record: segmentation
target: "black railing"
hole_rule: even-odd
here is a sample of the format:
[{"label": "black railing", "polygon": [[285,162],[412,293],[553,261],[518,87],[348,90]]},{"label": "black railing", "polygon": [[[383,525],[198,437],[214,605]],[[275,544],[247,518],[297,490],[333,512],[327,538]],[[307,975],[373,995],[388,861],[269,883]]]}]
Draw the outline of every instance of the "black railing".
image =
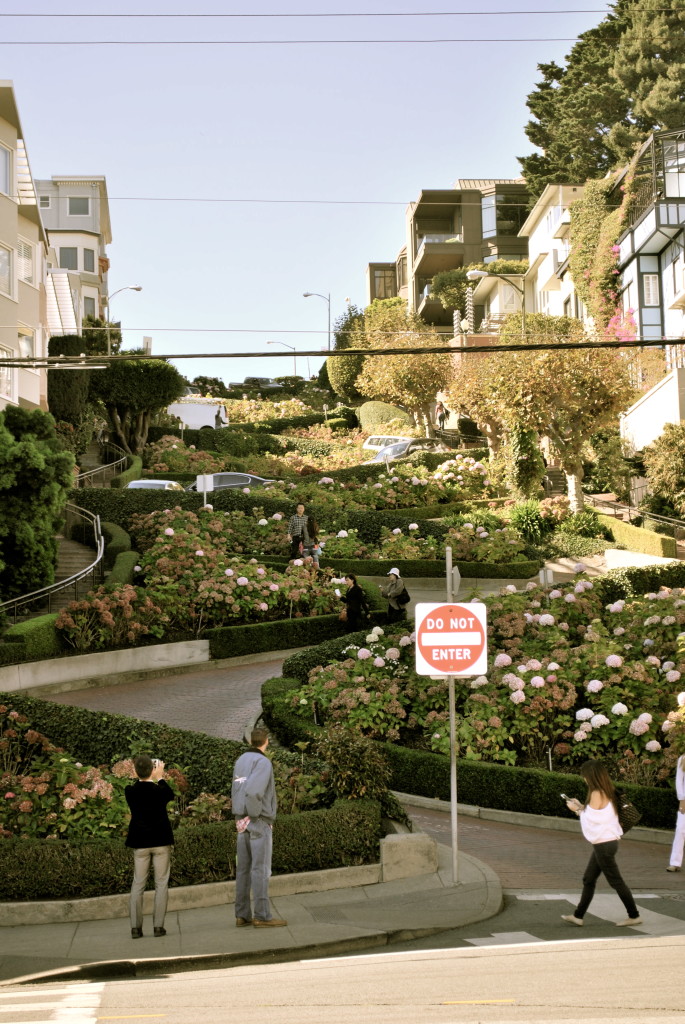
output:
[{"label": "black railing", "polygon": [[72,587],[74,592],[73,600],[78,600],[80,582],[91,576],[93,586],[103,578],[103,561],[105,542],[101,530],[99,516],[68,502],[65,506],[65,520],[62,534],[66,539],[78,541],[95,549],[95,558],[88,566],[69,577],[33,592],[0,603],[0,612],[4,612],[15,623],[20,613],[46,609],[49,614],[54,595]]}]

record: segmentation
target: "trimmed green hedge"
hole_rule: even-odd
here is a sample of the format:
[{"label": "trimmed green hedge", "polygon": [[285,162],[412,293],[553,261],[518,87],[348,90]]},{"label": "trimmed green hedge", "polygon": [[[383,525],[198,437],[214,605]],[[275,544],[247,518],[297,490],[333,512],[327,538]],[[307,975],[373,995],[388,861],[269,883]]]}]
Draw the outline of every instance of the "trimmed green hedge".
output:
[{"label": "trimmed green hedge", "polygon": [[[445,563],[437,559],[426,560],[392,559],[342,559],[328,558],[324,552],[321,557],[321,567],[329,567],[337,571],[362,576],[382,576],[387,574],[392,567],[399,567],[402,578],[439,578],[445,576]],[[458,568],[462,578],[477,579],[528,579],[537,574],[542,564],[542,561],[522,560],[500,564],[472,561],[455,561],[454,566]]]},{"label": "trimmed green hedge", "polygon": [[611,516],[599,515],[601,523],[610,530],[615,541],[630,550],[642,553],[675,559],[677,555],[676,543],[674,538],[665,536],[637,527]]},{"label": "trimmed green hedge", "polygon": [[118,555],[111,570],[107,576],[105,584],[115,586],[125,584],[132,584],[135,576],[134,567],[138,564],[140,557],[139,553],[135,551],[124,551]]},{"label": "trimmed green hedge", "polygon": [[21,645],[21,655],[6,664],[28,661],[43,660],[57,657],[63,653],[64,647],[54,627],[58,614],[52,613],[34,617],[26,621],[14,624],[8,628],[3,637],[3,641],[9,646]]},{"label": "trimmed green hedge", "polygon": [[611,570],[605,575],[594,580],[594,587],[599,593],[604,603],[610,603],[620,599],[658,591],[660,587],[679,588],[685,587],[685,561],[674,561],[666,564],[619,568]]},{"label": "trimmed green hedge", "polygon": [[[96,514],[103,520],[114,523],[126,529],[133,514],[145,513],[178,507],[197,512],[203,503],[203,496],[194,492],[166,491],[152,489],[112,490],[101,488],[89,488],[71,492],[70,500]],[[225,489],[212,493],[212,503],[215,509],[222,511],[242,510],[250,514],[255,506],[261,506],[268,516],[276,512],[289,516],[295,509],[294,503],[285,499],[269,498],[257,489],[248,495],[234,489]]]},{"label": "trimmed green hedge", "polygon": [[[129,456],[128,468],[120,474],[112,478],[110,482],[110,487],[116,489],[126,488],[129,482],[138,479],[142,476],[142,458],[137,455],[133,456]],[[78,493],[82,496],[86,492],[81,489]]]},{"label": "trimmed green hedge", "polygon": [[[545,815],[568,816],[560,799],[561,791],[584,800],[586,788],[580,776],[528,768],[514,767],[464,759],[458,759],[459,802],[478,806]],[[450,799],[450,758],[432,752],[417,750],[378,741],[391,769],[390,787],[401,792],[446,800]],[[285,699],[287,693],[302,686],[299,670],[296,678],[282,678],[267,680],[262,687],[263,718],[282,743],[289,746],[301,741],[310,741],[322,732],[320,728],[293,713]],[[643,813],[642,825],[672,829],[676,802],[673,790],[624,784],[620,787]],[[284,663],[284,672],[299,669],[294,656]],[[309,668],[326,662],[326,658],[316,660]],[[303,658],[300,662],[300,671],[304,670],[306,663]]]},{"label": "trimmed green hedge", "polygon": [[101,522],[101,529],[106,541],[104,553],[104,564],[107,569],[112,568],[118,555],[123,552],[131,551],[131,539],[128,533],[121,527],[115,523],[106,522]]},{"label": "trimmed green hedge", "polygon": [[[124,893],[130,890],[133,857],[122,840],[112,839],[50,842],[31,839],[5,839],[0,844],[0,901],[28,901],[55,899],[74,899]],[[272,869],[274,874],[286,874],[373,862],[378,859],[381,830],[381,811],[378,802],[359,801],[338,801],[330,808],[280,816],[274,825]],[[175,846],[172,858],[170,883],[172,887],[223,881],[235,877],[236,833],[233,821],[213,824],[179,827],[175,832]]]}]

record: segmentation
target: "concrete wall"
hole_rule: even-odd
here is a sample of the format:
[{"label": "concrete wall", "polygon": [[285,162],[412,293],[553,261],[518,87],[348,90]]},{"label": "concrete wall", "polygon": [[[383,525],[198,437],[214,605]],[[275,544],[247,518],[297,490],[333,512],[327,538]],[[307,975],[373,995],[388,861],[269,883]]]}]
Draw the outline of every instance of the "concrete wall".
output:
[{"label": "concrete wall", "polygon": [[662,435],[666,423],[679,424],[685,417],[685,369],[679,368],[670,372],[626,411],[620,418],[620,433],[633,447],[638,452]]}]

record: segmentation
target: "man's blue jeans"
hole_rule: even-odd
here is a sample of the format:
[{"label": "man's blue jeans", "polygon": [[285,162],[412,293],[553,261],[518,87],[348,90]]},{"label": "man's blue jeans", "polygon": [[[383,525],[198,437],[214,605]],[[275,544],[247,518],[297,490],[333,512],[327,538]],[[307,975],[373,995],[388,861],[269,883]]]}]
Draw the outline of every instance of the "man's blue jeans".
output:
[{"label": "man's blue jeans", "polygon": [[[272,830],[269,824],[258,819],[250,822],[247,830],[237,835],[237,863],[235,897],[235,917],[247,920],[254,918],[261,920],[270,920],[272,916],[268,893],[268,885],[271,872],[272,850]],[[254,915],[251,908],[250,891],[252,891]]]}]

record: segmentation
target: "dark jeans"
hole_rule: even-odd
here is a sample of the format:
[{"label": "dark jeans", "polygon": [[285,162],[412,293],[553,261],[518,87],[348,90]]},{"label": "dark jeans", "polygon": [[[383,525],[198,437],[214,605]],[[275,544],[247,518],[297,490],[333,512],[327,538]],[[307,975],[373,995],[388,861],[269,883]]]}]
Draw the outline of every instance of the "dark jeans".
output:
[{"label": "dark jeans", "polygon": [[406,618],[406,607],[395,608],[389,604],[388,607],[388,623],[400,621]]},{"label": "dark jeans", "polygon": [[630,890],[624,881],[616,864],[615,859],[618,848],[618,839],[606,842],[595,844],[583,877],[583,888],[580,900],[574,914],[578,918],[583,919],[594,895],[597,880],[602,872],[610,886],[614,889],[621,900],[627,912],[628,918],[636,918],[640,915]]}]

